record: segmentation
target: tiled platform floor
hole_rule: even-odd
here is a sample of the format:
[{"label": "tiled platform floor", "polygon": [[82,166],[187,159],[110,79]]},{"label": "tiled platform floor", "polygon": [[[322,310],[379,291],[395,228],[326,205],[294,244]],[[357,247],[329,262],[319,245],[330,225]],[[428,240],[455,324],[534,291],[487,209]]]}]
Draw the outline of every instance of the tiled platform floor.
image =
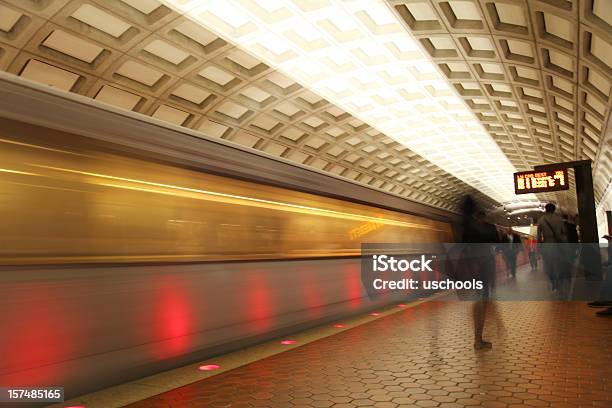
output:
[{"label": "tiled platform floor", "polygon": [[486,337],[493,342],[493,350],[475,352],[472,348],[472,330],[469,303],[455,301],[432,301],[242,367],[131,405],[130,408],[173,407],[330,407],[338,408],[361,407],[548,407],[612,407],[612,320],[595,316],[593,309],[587,308],[584,302],[498,302],[498,313],[504,325],[495,325],[491,316],[485,330]]}]

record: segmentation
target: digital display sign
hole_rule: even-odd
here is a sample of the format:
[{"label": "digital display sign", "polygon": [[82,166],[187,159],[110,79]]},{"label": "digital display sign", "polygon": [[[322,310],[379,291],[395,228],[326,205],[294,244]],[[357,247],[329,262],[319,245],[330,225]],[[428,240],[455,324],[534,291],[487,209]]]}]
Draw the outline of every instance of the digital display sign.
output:
[{"label": "digital display sign", "polygon": [[535,193],[568,190],[569,188],[567,168],[561,168],[563,169],[532,171],[514,173],[514,185],[516,194]]}]

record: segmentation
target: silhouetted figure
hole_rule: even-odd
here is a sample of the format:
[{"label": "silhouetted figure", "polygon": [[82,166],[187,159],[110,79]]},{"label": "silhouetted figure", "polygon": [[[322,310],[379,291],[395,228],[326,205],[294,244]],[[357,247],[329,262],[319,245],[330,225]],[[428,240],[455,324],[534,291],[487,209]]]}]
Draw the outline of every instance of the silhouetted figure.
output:
[{"label": "silhouetted figure", "polygon": [[522,248],[522,243],[519,235],[513,232],[512,228],[508,227],[501,241],[503,245],[502,246],[502,250],[508,271],[508,275],[515,279],[516,275],[516,271],[517,259],[518,254]]},{"label": "silhouetted figure", "polygon": [[544,265],[544,270],[550,281],[553,292],[559,291],[559,281],[562,268],[564,255],[560,244],[567,242],[565,228],[563,222],[559,216],[555,214],[556,206],[551,203],[545,205],[545,214],[540,217],[537,226],[537,231],[538,242],[542,244],[540,252],[541,252]]},{"label": "silhouetted figure", "polygon": [[597,316],[608,317],[612,316],[612,236],[608,235],[604,235],[603,238],[607,240],[607,260],[604,264],[604,272],[605,274],[600,293],[599,300],[589,303],[588,306],[596,308],[605,308],[595,313]]},{"label": "silhouetted figure", "polygon": [[579,238],[576,224],[570,221],[569,217],[567,214],[563,215],[563,220],[564,226],[566,230],[567,242],[570,243],[579,243]]},{"label": "silhouetted figure", "polygon": [[467,196],[464,203],[464,213],[462,243],[475,245],[467,245],[463,255],[472,260],[470,264],[473,269],[471,272],[474,278],[483,281],[483,289],[477,292],[472,309],[474,325],[474,349],[487,349],[492,347],[491,343],[483,339],[484,324],[488,306],[493,315],[497,316],[494,305],[489,303],[491,288],[495,286],[495,253],[494,244],[499,243],[499,235],[494,225],[486,222],[484,212],[478,209],[476,204],[472,198]]},{"label": "silhouetted figure", "polygon": [[562,217],[564,226],[566,232],[567,244],[562,246],[564,249],[564,258],[562,259],[563,263],[561,266],[561,279],[568,279],[572,276],[579,250],[579,238],[576,224],[570,220],[570,217],[565,213]]},{"label": "silhouetted figure", "polygon": [[526,244],[526,248],[528,252],[528,255],[532,272],[537,270],[537,240],[533,237],[531,236],[527,239]]}]

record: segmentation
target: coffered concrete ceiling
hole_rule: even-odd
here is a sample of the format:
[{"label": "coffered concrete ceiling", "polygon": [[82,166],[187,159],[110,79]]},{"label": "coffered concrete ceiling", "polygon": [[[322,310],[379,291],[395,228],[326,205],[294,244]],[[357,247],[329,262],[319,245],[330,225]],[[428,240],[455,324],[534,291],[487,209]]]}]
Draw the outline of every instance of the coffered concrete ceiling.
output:
[{"label": "coffered concrete ceiling", "polygon": [[[280,65],[256,47],[246,47],[231,36],[243,38],[240,29],[255,24],[235,14],[222,15],[238,32],[221,36],[219,26],[207,26],[186,11],[195,4],[230,4],[226,2],[127,0],[0,0],[0,69],[119,107],[259,150],[416,201],[451,210],[458,210],[458,200],[465,194],[473,194],[489,206],[506,199],[477,185],[484,175],[476,174],[467,182],[458,179],[454,166],[445,167],[445,159],[453,160],[452,154],[438,154],[425,137],[413,147],[382,122],[370,123],[380,116],[368,115],[341,100],[336,101],[299,77],[295,71],[277,69]],[[396,24],[419,43],[418,49],[398,49],[397,54],[421,54],[436,66],[436,72],[411,72],[416,78],[435,74],[446,80],[411,90],[411,96],[429,101],[414,108],[440,135],[448,124],[434,107],[445,106],[470,133],[480,131],[462,121],[480,120],[496,145],[511,169],[523,170],[540,163],[593,158],[598,199],[611,180],[612,144],[606,132],[610,108],[610,15],[598,1],[587,2],[547,1],[409,1],[387,1],[386,8]],[[283,2],[295,7],[309,5],[314,10],[330,3],[323,0],[273,2],[273,6],[258,12],[281,19]],[[555,199],[568,208],[574,207],[573,192],[538,198]],[[368,27],[384,29],[388,22],[375,14]],[[314,36],[307,45],[299,35],[293,39],[304,49],[318,46]],[[243,0],[239,6],[258,11],[257,1]],[[466,101],[460,106],[451,105],[453,98]],[[473,112],[466,116],[461,110],[465,105]]]},{"label": "coffered concrete ceiling", "polygon": [[[612,60],[612,4],[607,0],[388,0],[396,14],[420,43],[518,170],[527,170],[538,164],[592,159],[596,196],[598,202],[612,179],[612,140],[609,127]],[[560,199],[567,208],[576,208],[573,178],[570,193],[541,195],[542,200]]]}]

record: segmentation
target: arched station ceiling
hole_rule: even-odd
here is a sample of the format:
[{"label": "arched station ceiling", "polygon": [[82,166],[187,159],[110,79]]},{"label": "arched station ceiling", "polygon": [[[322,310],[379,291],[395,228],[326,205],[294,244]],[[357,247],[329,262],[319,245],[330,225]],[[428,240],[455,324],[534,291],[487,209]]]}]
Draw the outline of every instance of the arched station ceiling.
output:
[{"label": "arched station ceiling", "polygon": [[[475,114],[512,163],[519,171],[532,169],[534,165],[592,159],[596,200],[600,201],[612,180],[612,139],[609,123],[612,64],[612,5],[608,0],[489,0],[470,1],[410,0],[405,1],[389,0],[396,13]],[[540,200],[558,200],[570,211],[576,208],[575,188],[572,177],[570,192],[539,195]]]},{"label": "arched station ceiling", "polygon": [[[259,150],[416,201],[451,210],[458,210],[458,200],[465,194],[474,194],[486,205],[536,198],[527,196],[513,197],[506,182],[502,187],[491,185],[492,173],[476,163],[486,154],[491,168],[499,161],[501,171],[526,170],[537,164],[591,158],[593,162],[597,200],[611,180],[612,149],[607,124],[610,108],[611,16],[603,1],[440,1],[436,0],[382,1],[374,0],[341,2],[349,20],[329,23],[329,11],[339,2],[323,0],[158,1],[145,0],[0,0],[0,69],[68,91]],[[322,57],[318,62],[334,68],[332,81],[347,77],[353,63],[365,68],[354,77],[362,87],[345,89],[325,81],[308,82],[310,73],[296,56],[292,60],[277,47],[277,55],[264,46],[288,31],[298,34],[282,36],[302,58]],[[574,191],[537,198],[554,199],[569,209],[575,208]],[[283,18],[314,24],[318,31],[291,30]],[[343,67],[336,51],[341,43],[354,45]],[[459,158],[452,150],[463,142],[477,146]],[[389,66],[368,71],[383,50]],[[368,84],[373,72],[388,82],[385,89]],[[356,22],[370,44],[365,44],[349,27]],[[406,71],[406,78],[396,78],[398,66]],[[400,127],[384,119],[401,117]],[[357,88],[365,98],[354,99]],[[210,5],[199,14],[192,11]]]}]

